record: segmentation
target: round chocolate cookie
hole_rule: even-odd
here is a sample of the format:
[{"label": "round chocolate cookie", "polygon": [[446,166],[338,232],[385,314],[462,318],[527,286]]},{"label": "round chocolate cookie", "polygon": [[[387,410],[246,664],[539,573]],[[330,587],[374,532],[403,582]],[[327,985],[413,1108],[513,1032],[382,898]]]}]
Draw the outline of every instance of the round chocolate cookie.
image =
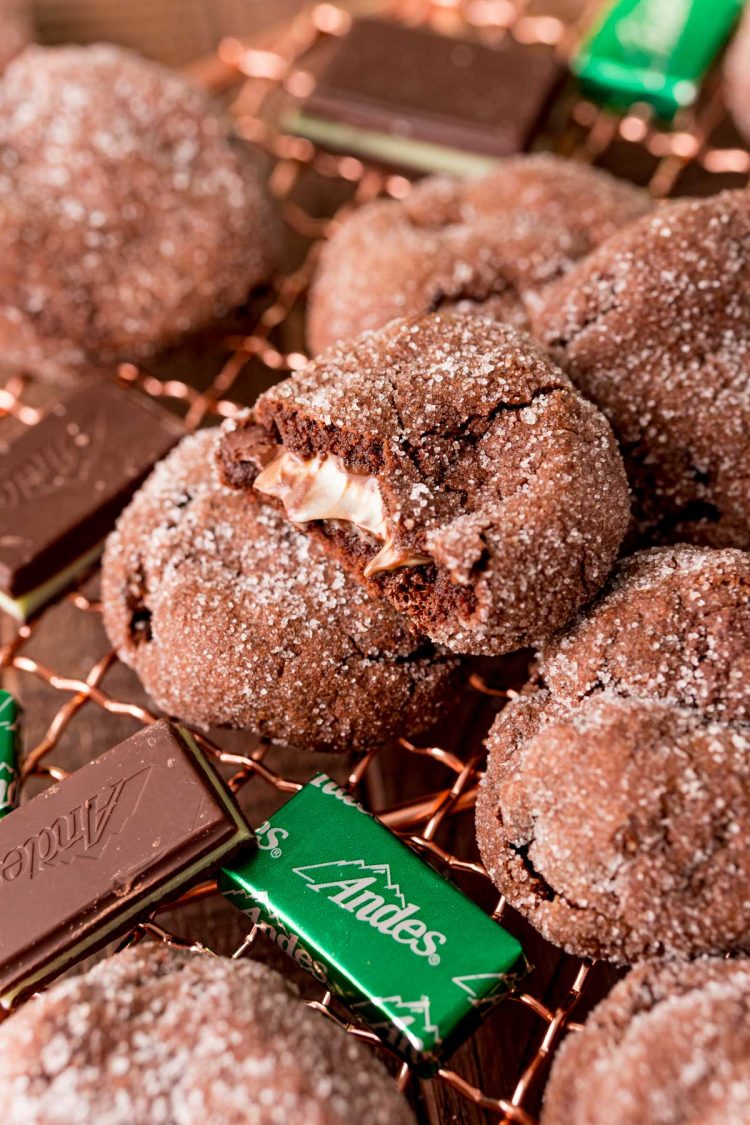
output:
[{"label": "round chocolate cookie", "polygon": [[550,289],[534,321],[534,331],[583,392],[607,414],[619,439],[636,500],[636,513],[644,534],[663,542],[685,540],[717,546],[750,547],[750,253],[750,192],[736,191],[701,200],[676,202],[635,223],[613,237]]},{"label": "round chocolate cookie", "polygon": [[310,297],[308,331],[311,349],[317,353],[339,340],[351,339],[365,330],[379,328],[396,317],[436,311],[480,311],[525,328],[530,310],[546,287],[618,227],[648,210],[652,202],[646,193],[603,172],[549,155],[515,157],[502,162],[497,171],[477,182],[434,177],[422,181],[403,201],[377,200],[346,217],[325,246]]},{"label": "round chocolate cookie", "polygon": [[17,1012],[0,1027],[0,1096],[4,1125],[60,1125],[85,1121],[108,1125],[274,1125],[301,1120],[316,1125],[346,1125],[353,1121],[406,1125],[414,1118],[378,1059],[328,1019],[303,1006],[283,977],[260,963],[183,952],[160,945],[139,946],[105,960],[85,974],[59,983]]},{"label": "round chocolate cookie", "polygon": [[574,704],[600,689],[692,707],[709,718],[750,723],[750,554],[734,549],[715,550],[685,545],[644,551],[620,562],[603,595],[564,631],[544,647],[542,671],[546,685],[557,698]]},{"label": "round chocolate cookie", "polygon": [[726,55],[723,72],[724,82],[724,98],[736,126],[746,141],[750,141],[750,12],[746,11],[734,36]]},{"label": "round chocolate cookie", "polygon": [[187,438],[160,464],[124,513],[106,546],[102,575],[103,620],[119,657],[134,668],[160,709],[198,726],[223,725],[253,730],[271,739],[315,750],[347,751],[370,749],[398,733],[426,729],[453,701],[461,676],[458,662],[417,637],[389,606],[377,603],[316,546],[267,504],[224,488],[214,478],[215,429]]},{"label": "round chocolate cookie", "polygon": [[746,960],[730,961],[706,958],[690,965],[642,965],[632,971],[591,1014],[582,1031],[569,1035],[556,1055],[545,1096],[541,1125],[696,1125],[748,1125],[750,1097],[750,966]]},{"label": "round chocolate cookie", "polygon": [[177,74],[117,47],[29,48],[11,64],[0,82],[0,250],[3,266],[0,282],[0,353],[5,364],[42,373],[95,368],[98,362],[148,355],[242,303],[251,287],[268,276],[275,240],[275,222],[250,148],[232,136],[230,123],[204,93]]},{"label": "round chocolate cookie", "polygon": [[512,157],[500,162],[496,170],[481,179],[466,182],[463,198],[464,211],[467,215],[492,216],[505,214],[510,211],[528,213],[550,228],[562,228],[577,238],[577,245],[583,255],[587,254],[629,222],[653,209],[654,202],[647,192],[598,168],[548,153]]},{"label": "round chocolate cookie", "polygon": [[488,740],[489,762],[476,807],[477,838],[485,866],[499,890],[546,938],[575,955],[626,963],[653,957],[673,959],[750,949],[747,903],[750,899],[750,727],[711,722],[694,710],[659,701],[626,699],[602,691],[571,708],[542,691],[510,704],[497,720]]},{"label": "round chocolate cookie", "polygon": [[564,375],[529,338],[486,317],[435,316],[400,320],[330,351],[260,397],[252,414],[226,425],[219,452],[223,477],[231,486],[277,498],[291,519],[300,523],[376,595],[409,618],[417,630],[458,652],[497,655],[542,639],[561,626],[596,593],[608,575],[629,520],[629,495],[620,457],[605,418],[575,392]]}]

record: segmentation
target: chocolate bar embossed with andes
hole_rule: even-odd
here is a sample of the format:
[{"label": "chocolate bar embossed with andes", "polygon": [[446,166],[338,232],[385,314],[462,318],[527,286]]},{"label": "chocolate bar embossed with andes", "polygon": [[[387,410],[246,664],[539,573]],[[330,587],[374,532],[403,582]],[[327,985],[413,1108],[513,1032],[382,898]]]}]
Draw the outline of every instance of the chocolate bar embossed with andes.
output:
[{"label": "chocolate bar embossed with andes", "polygon": [[386,20],[367,18],[355,20],[349,33],[343,38],[313,91],[300,107],[288,113],[285,124],[289,129],[334,150],[354,153],[400,167],[459,174],[487,171],[498,158],[526,149],[565,73],[565,66],[553,48],[544,44],[524,45],[508,34],[496,45],[448,37],[424,28],[409,27]]},{"label": "chocolate bar embossed with andes", "polygon": [[0,607],[23,621],[94,561],[117,516],[158,460],[179,440],[182,430],[176,418],[143,396],[103,382],[85,386],[55,406],[47,416],[8,444],[0,443]]},{"label": "chocolate bar embossed with andes", "polygon": [[0,1005],[9,1008],[72,964],[126,932],[155,907],[255,839],[228,790],[187,732],[163,720],[136,734],[0,820]]}]

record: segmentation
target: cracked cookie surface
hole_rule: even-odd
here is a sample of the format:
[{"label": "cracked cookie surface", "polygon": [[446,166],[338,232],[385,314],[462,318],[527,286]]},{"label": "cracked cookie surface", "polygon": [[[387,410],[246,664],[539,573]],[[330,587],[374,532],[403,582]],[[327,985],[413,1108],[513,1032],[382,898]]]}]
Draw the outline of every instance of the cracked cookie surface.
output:
[{"label": "cracked cookie surface", "polygon": [[399,733],[425,729],[451,704],[461,678],[458,662],[415,635],[389,606],[377,603],[316,546],[268,505],[220,486],[211,470],[217,434],[215,430],[188,437],[157,468],[123,514],[106,547],[101,577],[105,627],[121,658],[135,669],[147,690],[161,710],[198,726],[223,725],[253,730],[273,740],[315,750],[366,750]]},{"label": "cracked cookie surface", "polygon": [[118,47],[96,45],[87,47],[29,48],[8,67],[0,82],[0,167],[2,280],[0,284],[0,350],[4,364],[38,374],[97,370],[97,363],[148,355],[224,314],[245,300],[250,288],[268,277],[276,245],[276,221],[250,148],[233,137],[231,122],[204,93],[178,74]]},{"label": "cracked cookie surface", "polygon": [[539,640],[561,626],[601,587],[611,567],[629,520],[629,497],[621,460],[608,425],[600,413],[576,393],[563,373],[524,335],[484,317],[435,316],[400,320],[330,351],[260,397],[252,414],[226,424],[218,456],[225,481],[238,488],[251,491],[259,474],[281,449],[305,464],[332,457],[345,472],[377,484],[392,552],[424,561],[372,572],[380,543],[354,523],[326,517],[309,520],[302,525],[376,595],[408,617],[418,631],[458,652],[500,654]]},{"label": "cracked cookie surface", "polygon": [[619,698],[602,692],[571,708],[542,692],[507,708],[489,736],[489,766],[477,804],[476,821],[481,854],[490,876],[508,900],[548,939],[576,955],[628,963],[648,957],[675,958],[750,949],[746,909],[750,891],[750,730],[707,720],[697,712],[658,701]]},{"label": "cracked cookie surface", "polygon": [[595,1009],[580,1032],[570,1035],[558,1050],[545,1094],[541,1125],[707,1125],[747,1125],[750,1094],[750,964],[745,960],[703,959],[687,965],[643,965],[631,971]]},{"label": "cracked cookie surface", "polygon": [[210,1121],[236,1125],[282,1125],[297,1119],[316,1125],[344,1125],[355,1120],[381,1125],[409,1125],[413,1116],[379,1059],[331,1021],[307,1008],[282,976],[257,962],[187,952],[158,944],[138,945],[103,961],[89,971],[57,984],[9,1018],[0,1029],[4,1065],[0,1077],[0,1097],[5,1125],[61,1125],[75,1121],[96,1121],[98,1125],[201,1125]]},{"label": "cracked cookie surface", "polygon": [[324,249],[310,296],[308,327],[311,350],[317,354],[338,340],[352,339],[364,330],[379,328],[394,318],[441,310],[482,312],[521,327],[528,327],[528,315],[547,286],[622,225],[649,210],[653,204],[646,193],[599,170],[547,154],[504,159],[497,170],[477,182],[431,177],[420,182],[403,201],[377,200],[346,216]]},{"label": "cracked cookie surface", "polygon": [[499,889],[548,939],[578,955],[629,963],[646,957],[675,958],[750,949],[745,905],[750,897],[750,727],[746,684],[750,633],[750,557],[739,550],[684,547],[653,549],[622,561],[601,597],[543,649],[537,691],[507,705],[488,737],[489,765],[477,803],[476,834],[485,865]]},{"label": "cracked cookie surface", "polygon": [[750,547],[750,257],[750,195],[738,190],[702,200],[674,202],[620,232],[551,288],[533,319],[534,332],[589,399],[602,407],[618,436],[634,494],[635,510],[643,535],[652,542],[690,541],[715,546]]},{"label": "cracked cookie surface", "polygon": [[600,598],[543,648],[542,672],[545,682],[555,696],[572,704],[601,689],[693,707],[710,718],[750,723],[750,554],[734,549],[716,549],[685,546],[653,549],[622,559]]}]

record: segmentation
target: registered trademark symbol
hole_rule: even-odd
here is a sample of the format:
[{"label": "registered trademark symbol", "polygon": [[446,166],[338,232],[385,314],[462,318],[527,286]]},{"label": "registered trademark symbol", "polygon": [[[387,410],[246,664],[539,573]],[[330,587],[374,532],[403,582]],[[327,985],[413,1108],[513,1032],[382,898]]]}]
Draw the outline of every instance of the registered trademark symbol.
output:
[{"label": "registered trademark symbol", "polygon": [[279,858],[282,854],[282,850],[279,848],[275,848],[271,850],[270,854],[272,858]]},{"label": "registered trademark symbol", "polygon": [[434,953],[429,956],[428,961],[431,966],[437,966],[440,962],[440,956],[436,953]]}]

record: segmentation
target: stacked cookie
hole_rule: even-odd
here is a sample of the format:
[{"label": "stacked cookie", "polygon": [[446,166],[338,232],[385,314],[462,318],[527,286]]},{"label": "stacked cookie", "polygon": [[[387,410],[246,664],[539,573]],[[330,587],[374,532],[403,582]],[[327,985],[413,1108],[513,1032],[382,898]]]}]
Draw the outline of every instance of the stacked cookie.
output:
[{"label": "stacked cookie", "polygon": [[424,729],[449,705],[458,676],[457,654],[500,654],[542,639],[569,619],[604,584],[627,526],[630,503],[621,460],[605,418],[576,392],[566,377],[526,336],[486,318],[435,316],[400,320],[326,356],[262,395],[254,410],[225,425],[222,434],[186,439],[153,476],[121,519],[104,555],[103,584],[104,621],[121,657],[135,667],[161,708],[202,725],[227,723],[315,749],[366,750],[400,729]]}]

